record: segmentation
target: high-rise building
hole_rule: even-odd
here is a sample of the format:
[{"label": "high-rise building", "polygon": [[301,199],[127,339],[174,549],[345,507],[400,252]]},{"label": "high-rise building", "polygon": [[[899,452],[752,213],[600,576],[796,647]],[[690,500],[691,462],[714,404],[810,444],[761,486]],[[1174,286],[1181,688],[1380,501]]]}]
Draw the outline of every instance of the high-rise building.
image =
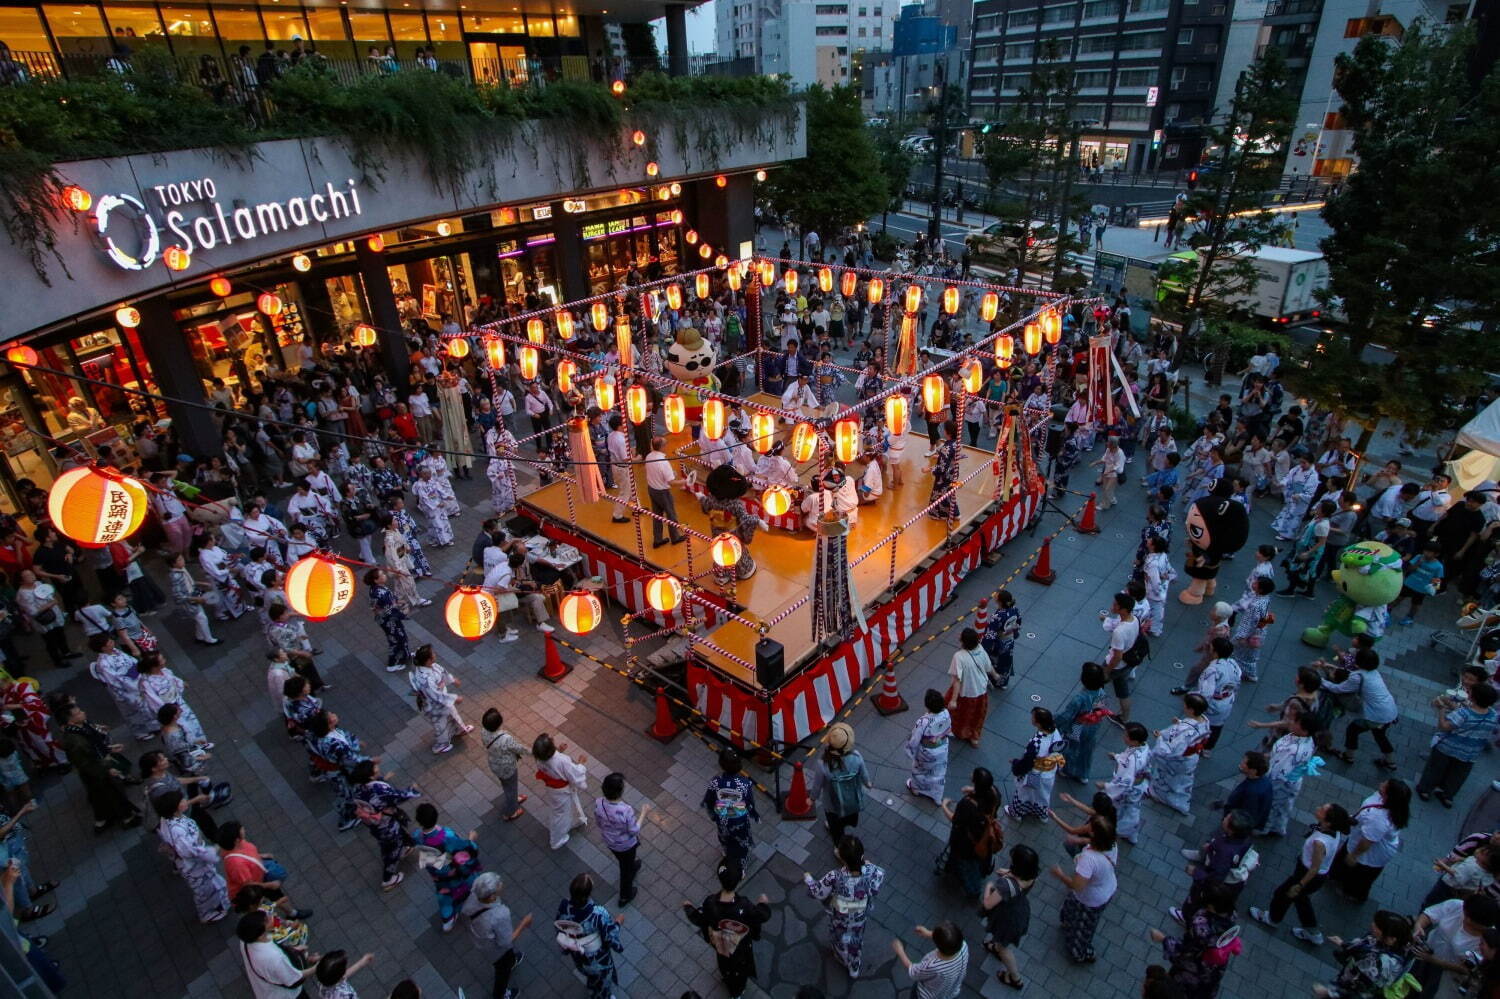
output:
[{"label": "high-rise building", "polygon": [[823,2],[816,0],[721,0],[716,6],[717,54],[720,60],[753,58],[752,73],[786,73],[798,86],[858,84],[863,54],[889,49],[899,0],[878,0]]}]

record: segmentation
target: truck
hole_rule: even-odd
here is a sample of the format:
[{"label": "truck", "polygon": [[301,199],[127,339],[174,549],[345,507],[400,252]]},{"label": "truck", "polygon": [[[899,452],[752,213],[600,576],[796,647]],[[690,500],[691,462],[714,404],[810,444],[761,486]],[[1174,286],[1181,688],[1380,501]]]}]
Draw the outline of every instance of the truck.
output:
[{"label": "truck", "polygon": [[[1321,317],[1323,308],[1318,293],[1327,288],[1329,279],[1327,262],[1320,253],[1276,246],[1264,246],[1254,250],[1244,250],[1254,261],[1258,278],[1252,289],[1232,295],[1228,303],[1272,325],[1289,326]],[[1197,252],[1188,250],[1172,254],[1160,262],[1157,279],[1157,301],[1185,296],[1196,274],[1198,263]]]}]

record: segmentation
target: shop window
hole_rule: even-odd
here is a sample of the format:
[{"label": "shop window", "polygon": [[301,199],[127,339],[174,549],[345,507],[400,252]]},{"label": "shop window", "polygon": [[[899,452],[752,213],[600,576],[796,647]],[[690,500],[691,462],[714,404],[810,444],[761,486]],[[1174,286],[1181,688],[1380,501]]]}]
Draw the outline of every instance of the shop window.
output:
[{"label": "shop window", "polygon": [[102,17],[97,7],[90,5],[44,5],[43,9],[50,29],[63,56],[106,56],[110,50],[109,37]]},{"label": "shop window", "polygon": [[139,44],[136,40],[154,39],[159,40],[163,38],[164,31],[155,9],[151,7],[120,7],[111,5],[105,9],[105,16],[115,38],[122,41],[127,45]]},{"label": "shop window", "polygon": [[349,10],[348,16],[353,38],[359,51],[363,53],[370,44],[378,45],[381,52],[389,41],[389,33],[384,13],[357,13]]},{"label": "shop window", "polygon": [[483,15],[479,14],[466,14],[463,26],[468,32],[492,34],[511,34],[522,35],[526,34],[526,22],[523,16],[516,14]]},{"label": "shop window", "polygon": [[258,57],[265,40],[265,35],[258,11],[254,6],[238,7],[213,8],[213,17],[217,25],[225,50],[232,53],[236,51],[241,44],[249,44],[252,50],[251,58]]},{"label": "shop window", "polygon": [[272,9],[266,9],[262,12],[269,40],[291,42],[297,39],[308,40],[310,36],[306,21],[300,13],[284,12]]},{"label": "shop window", "polygon": [[310,33],[319,53],[330,59],[347,60],[356,58],[356,51],[348,36],[341,9],[336,8],[307,8],[307,16]]},{"label": "shop window", "polygon": [[[28,402],[22,399],[25,394],[18,386],[12,385],[0,390],[0,443],[11,480],[30,479],[38,488],[47,489],[54,479],[54,466],[47,454],[48,444],[29,429],[32,422],[27,413]],[[7,490],[0,492],[0,512],[15,514],[17,510]]]},{"label": "shop window", "polygon": [[405,63],[411,62],[415,57],[416,49],[427,47],[427,36],[425,23],[422,14],[391,13],[389,17],[392,34],[397,46],[397,57]]},{"label": "shop window", "polygon": [[429,12],[426,16],[426,23],[430,44],[434,49],[436,57],[441,61],[462,61],[464,57],[461,26],[456,15],[445,14],[437,12]]},{"label": "shop window", "polygon": [[557,14],[555,20],[558,37],[580,37],[580,32],[578,18],[571,14]]},{"label": "shop window", "polygon": [[218,58],[222,55],[213,22],[207,7],[162,6],[161,10],[162,20],[174,54],[179,58],[206,55]]},{"label": "shop window", "polygon": [[32,8],[0,8],[0,38],[4,39],[12,51],[13,56],[22,53],[50,53],[51,45],[48,39],[40,15]]},{"label": "shop window", "polygon": [[554,37],[556,33],[551,16],[543,14],[526,16],[526,32],[530,37],[547,38]]}]

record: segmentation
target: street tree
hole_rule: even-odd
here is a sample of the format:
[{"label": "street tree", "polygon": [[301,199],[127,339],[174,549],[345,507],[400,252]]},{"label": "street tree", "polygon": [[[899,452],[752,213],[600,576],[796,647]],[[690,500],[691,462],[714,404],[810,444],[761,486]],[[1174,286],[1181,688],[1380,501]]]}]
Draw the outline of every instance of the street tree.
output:
[{"label": "street tree", "polygon": [[915,156],[902,145],[902,131],[894,122],[889,121],[870,130],[871,137],[886,185],[887,195],[882,211],[882,230],[886,230],[889,211],[901,209],[911,172],[916,162]]},{"label": "street tree", "polygon": [[815,230],[827,236],[830,242],[842,229],[857,224],[883,210],[888,202],[889,182],[863,118],[859,93],[852,87],[815,85],[806,91],[806,156],[776,171],[767,185],[766,199],[776,213],[797,223],[803,232]]},{"label": "street tree", "polygon": [[[1381,418],[1400,420],[1414,433],[1451,426],[1460,419],[1463,399],[1476,393],[1500,361],[1500,347],[1493,336],[1500,282],[1500,211],[1495,194],[1500,177],[1493,151],[1500,147],[1500,82],[1492,73],[1475,84],[1468,75],[1476,43],[1468,30],[1427,29],[1418,22],[1399,40],[1368,36],[1337,63],[1335,83],[1360,164],[1322,211],[1332,233],[1320,243],[1330,268],[1330,295],[1347,322],[1342,336],[1325,336],[1294,387],[1365,428],[1358,450],[1363,451]],[[1371,345],[1387,348],[1393,359],[1366,355]]]}]

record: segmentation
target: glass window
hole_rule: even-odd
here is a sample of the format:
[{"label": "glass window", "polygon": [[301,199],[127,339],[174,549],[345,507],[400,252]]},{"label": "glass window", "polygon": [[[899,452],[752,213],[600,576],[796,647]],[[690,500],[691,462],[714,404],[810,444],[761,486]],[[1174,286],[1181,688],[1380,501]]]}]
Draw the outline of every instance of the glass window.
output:
[{"label": "glass window", "polygon": [[464,56],[461,27],[458,18],[454,15],[433,12],[426,15],[427,30],[431,45],[434,49],[436,57],[441,61],[463,62]]},{"label": "glass window", "polygon": [[206,7],[163,6],[161,10],[162,20],[174,54],[180,58],[208,55],[218,58],[222,55],[212,19]]},{"label": "glass window", "polygon": [[109,52],[108,35],[101,15],[97,7],[80,5],[44,5],[43,10],[59,49],[64,56],[77,55],[103,56]]},{"label": "glass window", "polygon": [[33,8],[0,8],[0,35],[10,47],[13,55],[30,69],[35,69],[31,57],[23,57],[22,53],[46,54],[47,58],[43,64],[50,65],[51,44],[45,32],[41,17]]},{"label": "glass window", "polygon": [[[29,478],[41,489],[49,488],[54,478],[53,465],[46,454],[48,443],[28,429],[34,420],[29,414],[36,400],[27,398],[28,394],[17,384],[0,390],[0,445],[12,476],[17,479]],[[9,513],[17,513],[8,490],[0,493],[0,510]]]},{"label": "glass window", "polygon": [[370,43],[376,43],[382,46],[389,40],[386,19],[383,13],[368,14],[350,11],[348,15],[353,37],[362,50]]},{"label": "glass window", "polygon": [[579,37],[580,31],[577,16],[570,14],[558,14],[555,19],[557,34],[562,37]]},{"label": "glass window", "polygon": [[533,14],[526,17],[527,34],[533,37],[554,37],[555,33],[552,19],[549,15],[541,14]]},{"label": "glass window", "polygon": [[355,58],[356,54],[353,44],[349,41],[341,11],[337,8],[307,8],[308,24],[312,39],[319,53],[330,59],[347,60]]},{"label": "glass window", "polygon": [[212,13],[226,51],[235,52],[240,44],[249,44],[252,49],[252,59],[258,56],[263,47],[265,36],[257,9],[252,6],[243,7],[214,7]]},{"label": "glass window", "polygon": [[108,24],[116,38],[125,37],[127,44],[131,44],[128,39],[162,38],[164,33],[155,9],[151,7],[119,7],[111,5],[105,11]]},{"label": "glass window", "polygon": [[388,17],[395,42],[410,42],[425,45],[427,38],[427,31],[422,14],[393,13]]},{"label": "glass window", "polygon": [[469,31],[479,33],[526,34],[526,25],[524,18],[518,14],[487,15],[470,14],[465,16],[464,28]]},{"label": "glass window", "polygon": [[295,39],[308,40],[310,36],[306,21],[300,13],[270,9],[266,9],[262,12],[269,39],[289,42]]}]

